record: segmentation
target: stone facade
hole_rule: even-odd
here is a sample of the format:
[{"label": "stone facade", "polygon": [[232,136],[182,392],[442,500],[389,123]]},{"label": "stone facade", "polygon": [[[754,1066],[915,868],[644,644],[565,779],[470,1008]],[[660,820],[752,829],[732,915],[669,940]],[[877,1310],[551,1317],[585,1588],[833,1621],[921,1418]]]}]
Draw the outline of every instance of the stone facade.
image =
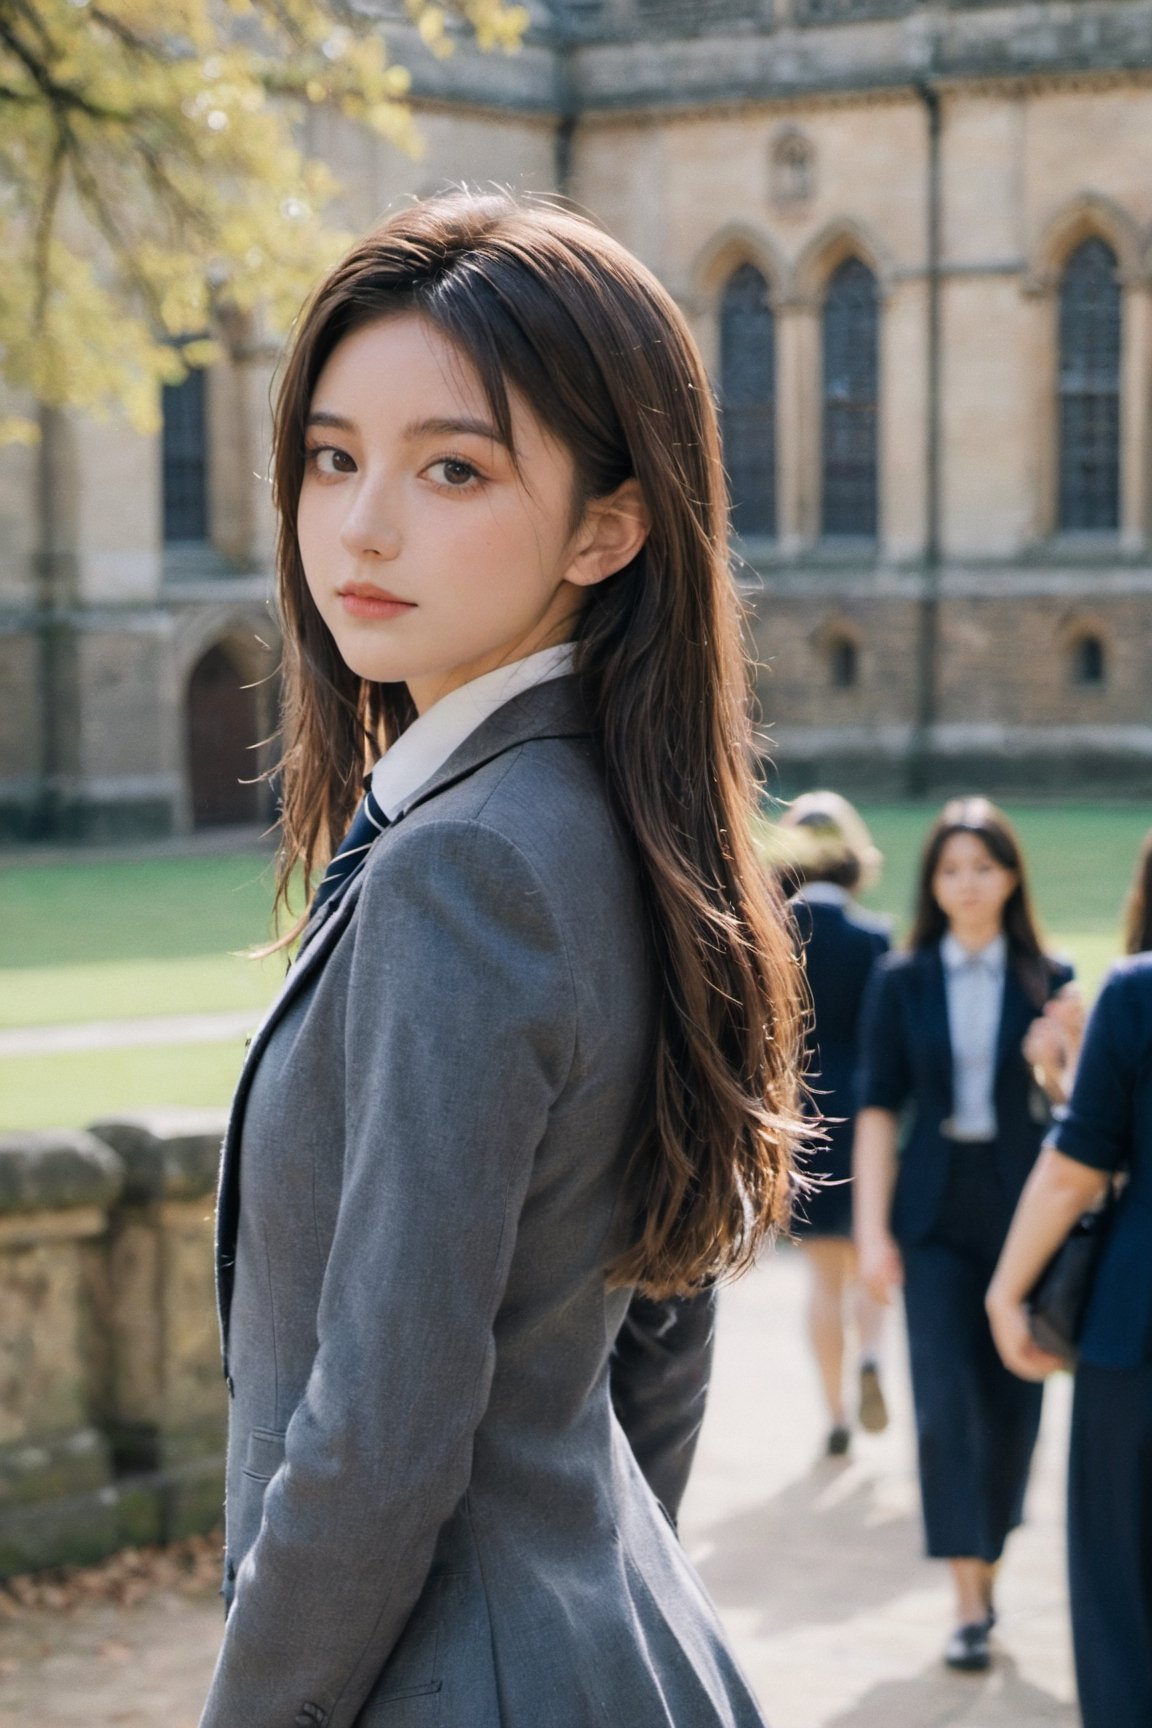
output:
[{"label": "stone facade", "polygon": [[[721,297],[735,269],[752,263],[765,279],[775,322],[776,536],[740,547],[762,677],[760,698],[785,787],[845,773],[880,785],[1101,786],[1145,792],[1152,783],[1152,556],[1152,2],[1084,0],[1065,6],[858,0],[561,0],[539,5],[520,55],[421,57],[395,7],[385,7],[398,56],[413,66],[424,157],[413,163],[327,115],[312,115],[310,140],[344,182],[346,221],[362,228],[395,199],[461,181],[564,193],[651,264],[683,306],[715,373]],[[0,819],[17,831],[37,821],[76,833],[192,826],[199,816],[188,764],[188,695],[205,655],[222,643],[239,678],[271,668],[267,590],[272,530],[265,482],[270,356],[238,335],[207,389],[209,540],[163,547],[159,445],[57,415],[41,450],[0,455],[0,670],[9,699],[0,715]],[[1109,532],[1059,531],[1057,378],[1061,280],[1075,250],[1094,236],[1111,248],[1120,285],[1119,519]],[[867,265],[878,291],[878,533],[866,543],[821,537],[822,317],[831,276],[850,257]],[[270,722],[268,684],[251,724]]]}]

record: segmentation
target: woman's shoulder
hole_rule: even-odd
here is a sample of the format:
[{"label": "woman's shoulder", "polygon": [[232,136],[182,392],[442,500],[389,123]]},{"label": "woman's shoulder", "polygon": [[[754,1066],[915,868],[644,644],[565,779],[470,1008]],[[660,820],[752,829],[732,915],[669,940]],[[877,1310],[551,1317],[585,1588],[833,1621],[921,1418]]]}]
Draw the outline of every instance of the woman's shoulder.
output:
[{"label": "woman's shoulder", "polygon": [[1152,952],[1142,952],[1137,954],[1127,955],[1113,962],[1107,976],[1107,983],[1116,982],[1118,986],[1139,991],[1152,988]]},{"label": "woman's shoulder", "polygon": [[589,739],[577,736],[529,738],[486,761],[417,804],[389,830],[368,865],[377,880],[449,870],[468,877],[479,894],[531,892],[559,909],[576,900],[581,906],[596,889],[629,888],[636,866],[610,805],[595,751]]},{"label": "woman's shoulder", "polygon": [[1152,1011],[1152,952],[1126,956],[1113,963],[1106,976],[1100,992],[1100,998],[1147,1014]]},{"label": "woman's shoulder", "polygon": [[1065,956],[1050,954],[1045,954],[1042,959],[1048,974],[1051,986],[1055,991],[1073,980],[1075,976],[1075,965]]},{"label": "woman's shoulder", "polygon": [[869,911],[851,902],[845,909],[845,918],[852,929],[867,937],[878,947],[884,950],[889,949],[891,944],[891,924],[889,919]]}]

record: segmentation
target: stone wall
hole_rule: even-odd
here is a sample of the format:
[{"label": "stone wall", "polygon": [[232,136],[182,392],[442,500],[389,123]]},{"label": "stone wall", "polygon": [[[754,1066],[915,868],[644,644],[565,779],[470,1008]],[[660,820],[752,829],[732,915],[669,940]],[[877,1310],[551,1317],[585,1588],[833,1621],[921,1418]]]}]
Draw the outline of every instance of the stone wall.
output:
[{"label": "stone wall", "polygon": [[212,1234],[213,1195],[223,1119],[212,1113],[169,1113],[104,1121],[87,1131],[61,1131],[0,1135],[0,1575],[66,1562],[89,1562],[122,1546],[209,1530],[222,1516],[227,1401],[220,1366],[213,1283]]}]

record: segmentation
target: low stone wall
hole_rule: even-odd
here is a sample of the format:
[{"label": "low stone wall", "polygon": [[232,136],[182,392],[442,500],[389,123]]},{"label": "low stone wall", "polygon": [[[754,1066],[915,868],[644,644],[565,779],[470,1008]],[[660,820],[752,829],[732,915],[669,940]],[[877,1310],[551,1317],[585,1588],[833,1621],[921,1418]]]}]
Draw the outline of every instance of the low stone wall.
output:
[{"label": "low stone wall", "polygon": [[213,1282],[212,1221],[216,1167],[225,1120],[216,1112],[167,1112],[113,1119],[93,1124],[90,1130],[0,1134],[0,1576],[62,1562],[90,1561],[125,1545],[177,1537],[210,1528],[222,1515],[227,1400],[220,1365]]}]

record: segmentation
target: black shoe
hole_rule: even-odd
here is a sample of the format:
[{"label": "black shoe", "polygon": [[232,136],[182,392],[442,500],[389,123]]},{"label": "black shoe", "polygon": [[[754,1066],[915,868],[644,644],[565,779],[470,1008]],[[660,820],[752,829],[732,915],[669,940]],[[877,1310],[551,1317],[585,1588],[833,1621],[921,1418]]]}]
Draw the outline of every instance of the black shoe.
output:
[{"label": "black shoe", "polygon": [[880,1433],[888,1426],[889,1416],[877,1366],[871,1362],[865,1362],[860,1368],[860,1391],[859,1418],[861,1426],[867,1433]]},{"label": "black shoe", "polygon": [[850,1431],[847,1426],[839,1425],[833,1427],[829,1434],[826,1447],[827,1455],[831,1457],[841,1457],[847,1454],[850,1444]]},{"label": "black shoe", "polygon": [[986,1621],[962,1625],[956,1628],[949,1639],[944,1656],[945,1664],[955,1670],[969,1672],[982,1672],[990,1666],[989,1625]]}]

